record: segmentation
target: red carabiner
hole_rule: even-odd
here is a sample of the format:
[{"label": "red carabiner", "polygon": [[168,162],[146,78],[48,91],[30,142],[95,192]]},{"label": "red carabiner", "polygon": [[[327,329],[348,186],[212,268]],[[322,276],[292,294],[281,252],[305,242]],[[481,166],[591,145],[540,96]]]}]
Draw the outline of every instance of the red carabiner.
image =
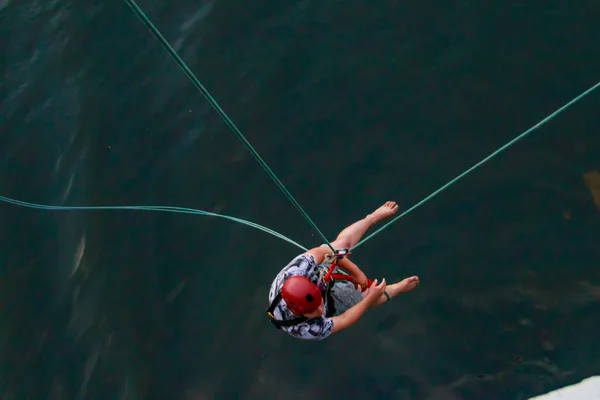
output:
[{"label": "red carabiner", "polygon": [[[349,275],[339,273],[335,274],[333,272],[338,264],[338,260],[350,254],[350,251],[345,251],[345,253],[341,256],[337,254],[324,278],[325,282],[329,283],[334,280],[343,280],[348,281],[354,283],[353,277]],[[368,287],[372,286],[373,281],[368,278]]]}]

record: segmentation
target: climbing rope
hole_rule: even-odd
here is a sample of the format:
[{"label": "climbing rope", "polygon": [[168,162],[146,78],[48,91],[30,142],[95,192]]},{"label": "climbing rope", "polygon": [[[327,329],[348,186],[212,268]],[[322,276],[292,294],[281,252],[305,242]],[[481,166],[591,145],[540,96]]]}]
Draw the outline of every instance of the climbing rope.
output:
[{"label": "climbing rope", "polygon": [[131,8],[134,12],[159,41],[168,52],[173,59],[185,73],[196,87],[205,97],[229,127],[250,152],[262,167],[306,220],[322,238],[332,251],[334,250],[330,243],[324,235],[296,200],[290,192],[283,184],[233,122],[222,109],[195,75],[154,25],[149,18],[137,4],[134,0],[124,0]]},{"label": "climbing rope", "polygon": [[[231,120],[191,71],[141,9],[134,0],[124,0],[160,42],[192,82],[201,92],[230,128],[274,181],[290,201],[327,244],[334,253],[336,252],[324,235],[296,200]],[[286,241],[306,251],[305,247],[277,232],[255,223],[238,218],[211,212],[188,208],[165,206],[56,206],[31,203],[0,196],[0,201],[20,206],[37,209],[60,211],[95,210],[133,210],[170,212],[218,217],[240,223],[263,231]],[[410,213],[497,155],[528,135],[589,94],[600,86],[599,82],[545,118],[498,149],[482,160],[454,178],[422,200],[408,209],[374,232],[366,237],[350,250],[354,250],[384,230],[396,221]]]},{"label": "climbing rope", "polygon": [[485,158],[448,182],[425,198],[411,207],[365,238],[350,250],[354,250],[381,232],[399,219],[407,215],[414,210],[425,203],[430,200],[462,178],[470,173],[494,157],[531,133],[554,118],[559,114],[589,94],[600,86],[600,81],[593,86],[582,93],[555,111],[533,126],[493,152]]},{"label": "climbing rope", "polygon": [[206,211],[189,208],[166,206],[61,206],[45,205],[26,202],[9,198],[4,196],[0,196],[0,201],[24,207],[36,209],[59,211],[78,211],[101,210],[131,210],[152,211],[171,212],[175,213],[192,214],[217,217],[240,223],[263,231],[288,242],[305,251],[308,249],[289,238],[275,231],[255,223],[239,218]]}]

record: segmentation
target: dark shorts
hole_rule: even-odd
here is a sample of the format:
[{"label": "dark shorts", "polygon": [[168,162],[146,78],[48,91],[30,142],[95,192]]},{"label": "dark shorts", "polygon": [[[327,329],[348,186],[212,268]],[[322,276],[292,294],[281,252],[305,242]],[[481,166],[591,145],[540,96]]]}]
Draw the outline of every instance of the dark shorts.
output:
[{"label": "dark shorts", "polygon": [[[354,284],[348,281],[336,281],[331,291],[331,296],[335,309],[335,313],[332,315],[339,315],[346,311],[361,301],[363,297],[360,289],[355,289]],[[338,267],[337,266],[332,273],[350,275]],[[320,265],[328,269],[331,264],[324,263]],[[389,293],[385,292],[386,296],[390,299]],[[320,247],[328,247],[325,243]]]},{"label": "dark shorts", "polygon": [[[361,291],[356,289],[353,284],[347,281],[336,281],[331,291],[331,295],[335,308],[335,315],[339,315],[343,313],[361,301],[363,297]],[[340,273],[341,271],[336,271],[336,273]]]}]

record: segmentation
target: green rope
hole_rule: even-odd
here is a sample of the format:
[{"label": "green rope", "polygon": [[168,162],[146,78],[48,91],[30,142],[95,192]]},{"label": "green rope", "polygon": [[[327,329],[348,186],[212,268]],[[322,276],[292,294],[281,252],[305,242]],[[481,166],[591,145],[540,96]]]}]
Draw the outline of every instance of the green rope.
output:
[{"label": "green rope", "polygon": [[134,0],[124,0],[134,12],[159,41],[196,87],[205,97],[229,127],[236,135],[272,179],[306,220],[315,230],[332,250],[335,251],[327,239],[289,191],[278,178],[233,122],[218,104],[208,91],[180,57]]},{"label": "green rope", "polygon": [[151,211],[168,212],[209,216],[221,218],[249,226],[267,233],[286,241],[305,251],[307,250],[305,247],[285,236],[273,230],[252,222],[239,218],[221,214],[200,210],[189,208],[169,206],[78,206],[59,206],[39,204],[21,201],[0,195],[0,201],[23,207],[46,210],[57,211],[74,211],[105,210],[132,210]]},{"label": "green rope", "polygon": [[542,120],[501,147],[479,162],[459,175],[454,178],[434,192],[396,217],[386,224],[359,242],[352,250],[357,248],[378,234],[399,219],[405,216],[440,193],[477,168],[528,135],[532,132],[551,120],[559,114],[589,94],[600,86],[600,82],[599,82],[569,102],[552,113]]},{"label": "green rope", "polygon": [[[170,45],[134,0],[124,0],[160,42],[193,83],[201,92],[230,128],[242,142],[267,173],[306,220],[315,230],[333,251],[335,251],[327,239],[289,191],[277,177],[262,158],[218,104],[176,52]],[[473,166],[454,178],[431,194],[359,242],[352,250],[357,248],[381,232],[399,219],[405,216],[437,195],[497,155],[528,135],[589,94],[600,86],[599,82],[545,118],[529,129],[507,143]]]}]

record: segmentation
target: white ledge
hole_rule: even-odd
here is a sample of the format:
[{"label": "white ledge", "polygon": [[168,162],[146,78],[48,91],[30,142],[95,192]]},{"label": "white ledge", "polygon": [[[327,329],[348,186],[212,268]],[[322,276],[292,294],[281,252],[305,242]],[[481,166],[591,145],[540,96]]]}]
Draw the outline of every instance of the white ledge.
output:
[{"label": "white ledge", "polygon": [[600,400],[600,376],[594,376],[583,380],[580,383],[565,387],[530,399],[531,400]]}]

